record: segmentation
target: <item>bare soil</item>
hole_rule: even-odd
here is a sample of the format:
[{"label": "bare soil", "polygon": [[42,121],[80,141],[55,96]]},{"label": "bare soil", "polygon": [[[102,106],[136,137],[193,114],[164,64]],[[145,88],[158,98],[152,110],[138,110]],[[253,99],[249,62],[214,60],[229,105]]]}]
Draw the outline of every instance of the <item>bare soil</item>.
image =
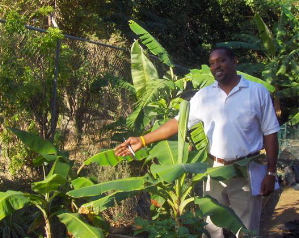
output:
[{"label": "bare soil", "polygon": [[[261,236],[264,238],[272,238],[295,237],[299,237],[299,233],[296,231],[292,231],[289,226],[286,226],[286,222],[287,223],[295,224],[297,220],[299,223],[299,191],[294,189],[293,187],[283,187],[277,190],[264,200],[264,207],[262,215],[261,228]],[[295,228],[299,231],[299,224]]]}]

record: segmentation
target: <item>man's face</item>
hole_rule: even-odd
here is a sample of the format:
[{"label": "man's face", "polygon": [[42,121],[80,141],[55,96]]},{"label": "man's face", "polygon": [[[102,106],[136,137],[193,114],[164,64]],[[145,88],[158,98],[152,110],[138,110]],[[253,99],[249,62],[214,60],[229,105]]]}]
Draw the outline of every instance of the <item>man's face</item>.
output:
[{"label": "man's face", "polygon": [[236,74],[236,58],[232,59],[227,55],[225,50],[221,49],[217,49],[217,50],[212,51],[210,55],[209,60],[210,69],[212,73],[216,80],[220,83],[225,83],[230,81],[233,80]]}]

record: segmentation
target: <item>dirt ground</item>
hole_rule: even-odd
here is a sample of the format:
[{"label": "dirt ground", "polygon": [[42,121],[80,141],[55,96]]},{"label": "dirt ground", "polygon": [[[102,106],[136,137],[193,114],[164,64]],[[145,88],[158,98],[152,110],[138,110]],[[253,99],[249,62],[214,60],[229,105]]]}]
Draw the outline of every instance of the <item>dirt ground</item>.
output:
[{"label": "dirt ground", "polygon": [[[261,236],[264,238],[273,238],[294,237],[299,237],[299,220],[299,191],[291,187],[282,187],[274,192],[273,194],[264,200],[264,207],[262,215],[261,228]],[[290,229],[290,226],[286,225],[286,223],[290,224],[296,224],[295,228],[297,231],[295,232]]]}]

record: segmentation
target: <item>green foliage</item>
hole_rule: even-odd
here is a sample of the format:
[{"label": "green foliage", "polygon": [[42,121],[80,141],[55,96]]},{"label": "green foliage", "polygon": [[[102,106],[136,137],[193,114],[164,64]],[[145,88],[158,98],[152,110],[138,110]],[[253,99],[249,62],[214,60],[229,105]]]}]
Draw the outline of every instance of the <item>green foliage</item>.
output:
[{"label": "green foliage", "polygon": [[203,217],[200,210],[199,210],[194,213],[189,212],[179,217],[179,223],[171,218],[167,218],[162,220],[145,220],[139,217],[135,217],[135,223],[138,228],[134,233],[135,236],[141,233],[145,232],[149,234],[148,238],[154,238],[158,237],[165,238],[169,237],[180,238],[193,238],[200,237],[200,233],[204,233],[204,226]]},{"label": "green foliage", "polygon": [[7,15],[6,19],[5,28],[8,34],[15,34],[15,33],[19,34],[24,33],[25,29],[25,20],[16,12],[18,11],[12,10]]},{"label": "green foliage", "polygon": [[[96,226],[93,222],[97,223],[97,219],[90,219],[87,215],[84,219],[84,215],[79,215],[79,211],[75,209],[77,207],[74,200],[71,200],[66,197],[66,192],[69,191],[72,186],[71,181],[75,178],[72,169],[71,171],[72,163],[63,151],[59,151],[49,142],[34,135],[18,129],[10,129],[15,134],[28,146],[36,153],[43,157],[43,163],[46,163],[52,167],[44,179],[44,180],[32,183],[32,190],[36,193],[26,193],[15,191],[7,191],[1,193],[1,210],[0,220],[8,216],[18,210],[27,206],[34,206],[40,210],[41,216],[37,216],[30,228],[34,231],[34,223],[43,221],[45,224],[46,235],[48,238],[52,237],[53,228],[52,225],[52,217],[57,216],[66,227],[70,233],[72,233],[74,237],[95,237],[99,238],[104,236],[102,229]],[[76,187],[84,186],[82,185],[78,185],[78,181]]]},{"label": "green foliage", "polygon": [[155,38],[139,25],[135,22],[131,20],[129,23],[131,30],[137,34],[142,41],[143,44],[147,46],[151,53],[155,55],[159,58],[161,62],[169,66],[170,67],[174,67],[173,63],[172,63],[170,58],[167,52],[160,44]]}]

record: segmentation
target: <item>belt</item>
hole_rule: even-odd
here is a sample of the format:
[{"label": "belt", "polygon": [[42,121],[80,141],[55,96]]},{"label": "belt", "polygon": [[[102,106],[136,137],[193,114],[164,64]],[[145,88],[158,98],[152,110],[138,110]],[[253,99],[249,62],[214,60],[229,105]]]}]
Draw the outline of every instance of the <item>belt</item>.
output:
[{"label": "belt", "polygon": [[260,154],[259,150],[258,152],[252,153],[253,154],[248,154],[248,155],[244,157],[240,157],[236,159],[232,160],[228,160],[221,158],[216,157],[210,154],[208,154],[209,157],[215,161],[222,164],[227,165],[234,163],[243,159],[255,156]]}]

